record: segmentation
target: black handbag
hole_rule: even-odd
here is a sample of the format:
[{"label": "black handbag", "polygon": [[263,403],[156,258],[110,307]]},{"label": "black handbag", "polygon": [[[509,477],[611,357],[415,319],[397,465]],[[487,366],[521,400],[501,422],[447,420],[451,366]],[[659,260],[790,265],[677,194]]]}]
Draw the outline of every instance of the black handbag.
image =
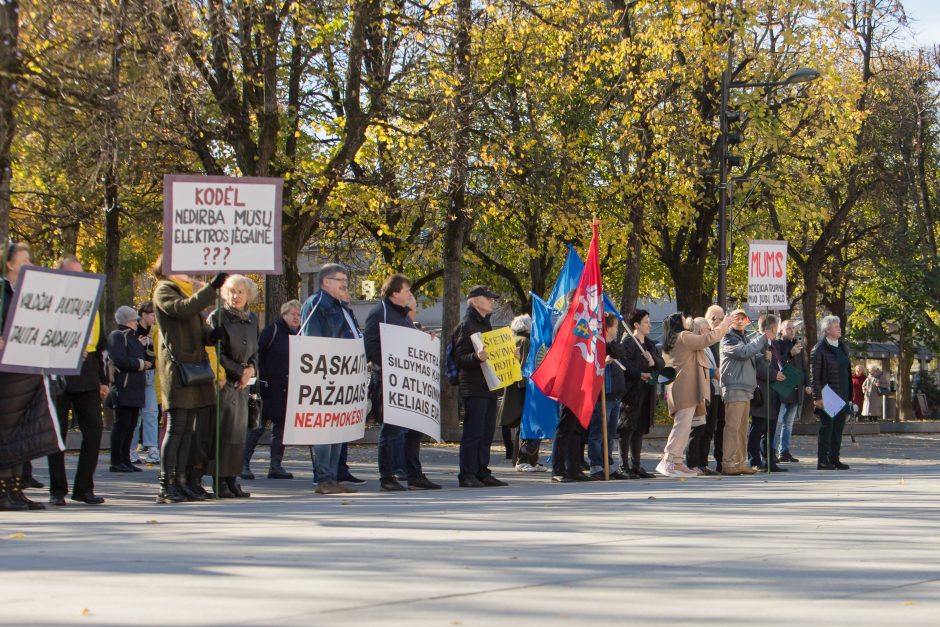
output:
[{"label": "black handbag", "polygon": [[186,387],[196,386],[215,381],[215,374],[211,366],[210,362],[208,358],[197,362],[175,362],[177,367],[182,385]]},{"label": "black handbag", "polygon": [[751,408],[761,408],[764,404],[764,398],[762,388],[758,385],[754,390],[753,396],[750,405]]}]

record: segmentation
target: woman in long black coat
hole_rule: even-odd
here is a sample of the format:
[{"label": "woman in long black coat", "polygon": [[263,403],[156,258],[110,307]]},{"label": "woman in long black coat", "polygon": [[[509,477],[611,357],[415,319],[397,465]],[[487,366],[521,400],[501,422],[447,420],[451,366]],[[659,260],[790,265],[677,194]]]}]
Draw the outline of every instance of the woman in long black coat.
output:
[{"label": "woman in long black coat", "polygon": [[618,424],[621,464],[621,472],[628,475],[631,479],[655,477],[641,466],[641,453],[644,436],[648,434],[653,424],[657,400],[657,386],[648,384],[652,372],[664,368],[664,360],[657,346],[648,336],[651,330],[650,314],[644,310],[635,310],[627,319],[633,337],[625,336],[621,342],[626,354],[620,361],[625,366],[626,392],[621,401],[621,414]]},{"label": "woman in long black coat", "polygon": [[[248,310],[249,305],[257,296],[257,288],[251,280],[241,275],[230,275],[222,287],[223,308],[210,316],[210,326],[221,331],[221,343],[220,364],[225,374],[225,381],[221,388],[221,409],[218,460],[220,497],[249,497],[250,493],[243,491],[235,479],[242,469],[248,423],[249,403],[249,386],[258,373],[258,322],[256,314]],[[208,450],[215,450],[210,443]]]},{"label": "woman in long black coat", "polygon": [[[27,498],[23,493],[23,464],[33,459],[47,456],[64,448],[53,421],[47,389],[42,376],[35,374],[1,372],[0,377],[0,511],[12,511],[32,509],[45,509],[43,505]],[[4,254],[4,277],[0,278],[0,297],[2,304],[0,311],[0,329],[3,329],[21,268],[30,265],[29,247],[24,243],[8,244]]]},{"label": "woman in long black coat", "polygon": [[114,412],[114,422],[111,432],[111,453],[110,472],[140,472],[139,468],[130,462],[130,448],[140,411],[146,404],[146,382],[145,371],[153,368],[155,361],[153,354],[147,355],[147,350],[140,340],[137,331],[139,317],[135,309],[128,306],[120,306],[114,315],[118,326],[108,337],[107,344],[109,358],[114,367],[113,369],[109,401]]}]

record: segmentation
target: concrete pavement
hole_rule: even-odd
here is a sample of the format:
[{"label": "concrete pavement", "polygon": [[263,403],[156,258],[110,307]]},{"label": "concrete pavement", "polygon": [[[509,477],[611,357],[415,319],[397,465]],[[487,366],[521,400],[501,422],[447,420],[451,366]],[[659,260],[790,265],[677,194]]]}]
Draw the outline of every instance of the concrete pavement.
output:
[{"label": "concrete pavement", "polygon": [[[512,486],[474,490],[456,488],[456,447],[426,447],[426,473],[447,488],[436,492],[378,493],[374,447],[352,449],[353,472],[370,481],[358,495],[321,497],[312,493],[309,464],[301,451],[292,451],[288,465],[298,480],[243,482],[254,493],[251,499],[172,505],[154,504],[156,468],[131,476],[99,473],[98,492],[109,500],[100,508],[76,504],[40,513],[0,513],[0,625],[512,625],[735,624],[936,625],[940,620],[940,473],[936,464],[940,435],[879,436],[844,442],[843,460],[853,466],[846,472],[816,472],[811,438],[797,437],[794,452],[803,461],[786,474],[728,478],[672,479],[552,485],[546,475],[515,474],[494,447],[492,468]],[[648,447],[646,467],[654,467],[656,442]]]}]

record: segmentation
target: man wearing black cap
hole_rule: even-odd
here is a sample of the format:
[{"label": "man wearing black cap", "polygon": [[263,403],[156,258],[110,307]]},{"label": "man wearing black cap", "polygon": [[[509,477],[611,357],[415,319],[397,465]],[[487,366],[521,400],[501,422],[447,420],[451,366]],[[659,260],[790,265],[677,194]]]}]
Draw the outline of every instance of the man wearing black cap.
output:
[{"label": "man wearing black cap", "polygon": [[486,286],[479,285],[471,288],[468,294],[466,315],[455,332],[454,356],[459,370],[459,388],[464,404],[464,422],[459,452],[460,466],[459,487],[503,486],[508,484],[493,477],[489,467],[490,449],[495,429],[498,393],[489,390],[482,371],[482,364],[489,359],[485,349],[476,350],[471,339],[472,334],[491,331],[490,315],[499,296]]}]

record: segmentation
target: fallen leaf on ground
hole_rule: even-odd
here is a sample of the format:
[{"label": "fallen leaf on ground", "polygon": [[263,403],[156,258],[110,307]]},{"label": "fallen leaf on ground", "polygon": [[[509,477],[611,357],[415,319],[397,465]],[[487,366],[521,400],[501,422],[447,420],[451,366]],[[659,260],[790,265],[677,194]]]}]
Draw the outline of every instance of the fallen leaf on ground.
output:
[{"label": "fallen leaf on ground", "polygon": [[91,612],[89,608],[83,608],[80,613],[83,616],[91,616]]},{"label": "fallen leaf on ground", "polygon": [[27,537],[26,534],[22,533],[14,533],[8,536],[7,535],[7,539],[22,539]]},{"label": "fallen leaf on ground", "polygon": [[145,522],[148,524],[156,524],[159,522],[155,519],[152,519]]}]

